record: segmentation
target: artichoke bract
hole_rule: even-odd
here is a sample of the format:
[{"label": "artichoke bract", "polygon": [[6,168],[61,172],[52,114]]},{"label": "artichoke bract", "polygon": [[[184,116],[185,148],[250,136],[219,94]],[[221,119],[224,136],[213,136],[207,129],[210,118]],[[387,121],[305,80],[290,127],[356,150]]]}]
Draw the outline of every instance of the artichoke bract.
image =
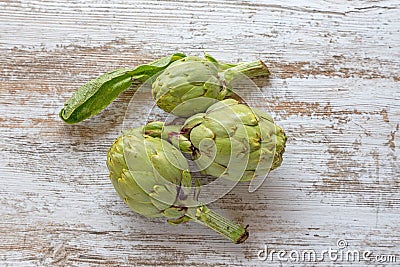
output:
[{"label": "artichoke bract", "polygon": [[228,64],[220,63],[207,54],[204,59],[199,57],[191,56],[177,60],[166,68],[156,79],[152,85],[152,95],[158,107],[169,113],[173,114],[180,117],[188,117],[199,112],[203,112],[209,107],[217,101],[222,100],[228,97],[232,94],[232,86],[235,79],[246,77],[250,78],[269,74],[268,67],[260,60],[246,63],[234,64]]},{"label": "artichoke bract", "polygon": [[143,134],[143,127],[125,131],[114,143],[109,149],[107,163],[110,173],[110,178],[118,194],[132,210],[147,217],[166,217],[169,224],[177,224],[192,220],[208,227],[219,233],[235,243],[244,242],[248,236],[248,232],[246,228],[232,222],[211,210],[197,200],[199,187],[192,188],[192,181],[187,160],[179,150],[166,141]]},{"label": "artichoke bract", "polygon": [[259,110],[252,108],[233,99],[227,99],[211,105],[204,113],[199,113],[187,119],[183,126],[170,125],[166,126],[159,122],[151,122],[144,127],[149,135],[160,137],[179,147],[182,152],[190,154],[198,168],[202,173],[235,181],[248,181],[258,177],[265,177],[272,170],[280,166],[283,160],[282,156],[285,150],[286,136],[283,130],[275,124],[271,116]]}]

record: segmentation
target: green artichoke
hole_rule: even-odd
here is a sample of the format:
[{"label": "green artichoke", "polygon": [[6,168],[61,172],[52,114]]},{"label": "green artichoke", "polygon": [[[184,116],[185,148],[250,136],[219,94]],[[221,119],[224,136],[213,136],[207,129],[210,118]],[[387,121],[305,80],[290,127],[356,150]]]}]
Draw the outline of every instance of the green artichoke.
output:
[{"label": "green artichoke", "polygon": [[236,65],[232,64],[222,64],[207,54],[204,59],[199,57],[191,56],[183,58],[172,63],[159,75],[152,85],[152,95],[158,106],[165,111],[180,117],[188,117],[194,114],[204,111],[218,100],[222,100],[228,97],[232,94],[232,86],[235,80],[244,76],[249,77],[263,76],[269,74],[268,70],[264,63],[260,60]]},{"label": "green artichoke", "polygon": [[152,122],[145,126],[147,134],[167,140],[186,153],[191,154],[197,166],[202,173],[235,181],[248,181],[258,177],[265,177],[272,170],[280,166],[283,160],[282,156],[285,150],[286,136],[283,130],[273,122],[272,117],[259,110],[252,108],[233,99],[227,99],[211,105],[205,113],[200,113],[188,118],[182,126],[171,125],[167,126],[160,122]]},{"label": "green artichoke", "polygon": [[248,236],[248,231],[243,227],[230,221],[209,209],[197,200],[198,190],[191,190],[192,180],[187,161],[180,151],[166,141],[143,134],[143,128],[136,128],[124,132],[114,143],[108,151],[107,165],[109,169],[111,180],[118,194],[132,210],[147,217],[166,217],[171,224],[177,224],[192,220],[208,227],[219,233],[235,243],[244,242]]}]

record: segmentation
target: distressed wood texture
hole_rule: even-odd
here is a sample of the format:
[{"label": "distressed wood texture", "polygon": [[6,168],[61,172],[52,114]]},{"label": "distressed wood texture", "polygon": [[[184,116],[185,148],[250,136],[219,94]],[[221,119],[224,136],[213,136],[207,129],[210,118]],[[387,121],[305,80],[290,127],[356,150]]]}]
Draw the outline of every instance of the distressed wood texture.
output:
[{"label": "distressed wood texture", "polygon": [[[130,266],[181,265],[234,266],[290,266],[296,263],[275,260],[258,261],[257,252],[267,244],[270,249],[297,250],[314,249],[317,253],[329,248],[336,249],[338,239],[346,239],[349,250],[370,250],[375,255],[397,255],[395,266],[400,264],[400,171],[399,163],[400,135],[399,129],[400,115],[400,5],[398,1],[256,1],[152,1],[130,2],[125,0],[95,1],[2,1],[0,5],[0,155],[0,266]],[[259,106],[268,107],[279,125],[285,129],[289,138],[283,166],[272,173],[260,189],[251,194],[247,192],[247,184],[242,184],[210,206],[229,218],[249,225],[251,236],[243,245],[233,245],[207,229],[193,223],[172,227],[160,219],[146,219],[131,212],[117,196],[109,180],[105,161],[107,148],[121,131],[125,110],[133,93],[127,92],[101,114],[78,125],[64,125],[57,116],[64,102],[78,86],[99,74],[124,66],[134,66],[177,51],[197,55],[207,52],[219,59],[236,62],[260,58],[268,64],[272,73],[268,83],[262,89],[267,97]],[[300,262],[297,266],[332,266],[334,261],[327,258],[322,263]],[[335,262],[340,265],[375,266],[378,262]]]}]

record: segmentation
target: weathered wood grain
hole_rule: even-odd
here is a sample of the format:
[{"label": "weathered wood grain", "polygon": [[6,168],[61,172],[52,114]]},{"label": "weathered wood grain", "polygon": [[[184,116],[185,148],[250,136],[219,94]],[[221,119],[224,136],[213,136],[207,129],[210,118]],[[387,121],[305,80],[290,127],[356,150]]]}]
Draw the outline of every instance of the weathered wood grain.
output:
[{"label": "weathered wood grain", "polygon": [[[257,252],[266,244],[273,249],[295,250],[312,249],[319,251],[336,247],[337,240],[346,239],[350,249],[369,250],[375,254],[395,254],[400,263],[400,169],[399,165],[400,81],[400,21],[398,1],[296,1],[289,3],[278,1],[140,1],[73,1],[66,3],[51,1],[0,1],[0,204],[0,266],[139,266],[172,265],[239,266],[291,266],[288,262],[257,260]],[[99,74],[119,67],[137,65],[177,51],[198,55],[205,51],[220,59],[237,62],[259,58],[266,61],[272,73],[270,80],[262,89],[266,97],[265,102],[253,104],[270,110],[279,125],[285,129],[289,137],[284,162],[255,193],[249,194],[244,183],[210,206],[231,219],[250,225],[251,237],[243,245],[232,245],[212,232],[192,223],[173,227],[161,220],[147,219],[132,213],[117,196],[109,181],[105,161],[106,150],[122,129],[124,113],[133,92],[126,92],[102,114],[79,125],[65,125],[58,118],[58,113],[64,102],[78,86]],[[323,263],[298,263],[303,266],[331,266],[334,262],[327,260]],[[356,262],[357,266],[374,265],[378,263]]]}]

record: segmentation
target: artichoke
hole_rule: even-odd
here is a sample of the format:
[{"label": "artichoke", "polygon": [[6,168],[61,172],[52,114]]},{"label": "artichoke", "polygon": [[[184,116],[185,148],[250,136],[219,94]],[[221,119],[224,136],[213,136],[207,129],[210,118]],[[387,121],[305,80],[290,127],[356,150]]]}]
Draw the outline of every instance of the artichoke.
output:
[{"label": "artichoke", "polygon": [[178,149],[162,139],[143,134],[143,128],[136,128],[124,132],[114,143],[108,151],[107,165],[110,172],[110,178],[118,194],[132,210],[147,217],[166,217],[171,224],[177,224],[192,220],[208,227],[219,233],[235,243],[244,242],[248,236],[248,231],[243,227],[230,221],[209,209],[197,200],[199,190],[192,190],[192,181],[187,160]]},{"label": "artichoke", "polygon": [[146,133],[155,137],[160,137],[179,147],[182,152],[190,154],[194,160],[197,167],[205,174],[223,178],[234,181],[249,181],[256,177],[263,178],[272,170],[280,166],[283,160],[282,156],[285,150],[286,136],[283,130],[273,122],[271,116],[259,110],[252,108],[233,99],[226,99],[210,106],[205,113],[199,113],[187,119],[182,126],[172,125],[166,126],[160,122],[151,122],[145,126]]},{"label": "artichoke", "polygon": [[191,56],[183,58],[172,63],[156,78],[152,85],[152,95],[158,107],[169,113],[173,114],[180,117],[188,117],[199,112],[203,112],[210,106],[219,100],[223,100],[231,95],[234,81],[244,76],[249,77],[263,76],[269,74],[268,70],[264,63],[260,60],[236,65],[232,64],[222,64],[207,54],[204,59],[199,57]]}]

